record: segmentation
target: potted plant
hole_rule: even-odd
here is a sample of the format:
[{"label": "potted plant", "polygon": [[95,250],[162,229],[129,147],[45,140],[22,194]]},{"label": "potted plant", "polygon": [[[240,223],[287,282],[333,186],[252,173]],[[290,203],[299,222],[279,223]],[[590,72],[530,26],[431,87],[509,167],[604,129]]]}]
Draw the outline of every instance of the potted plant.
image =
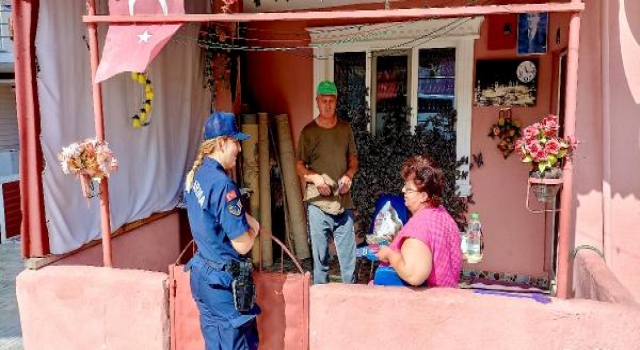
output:
[{"label": "potted plant", "polygon": [[516,141],[516,149],[523,162],[531,164],[531,170],[529,174],[529,185],[539,201],[544,202],[549,202],[553,201],[562,183],[562,172],[561,167],[563,159],[571,157],[576,147],[577,143],[576,139],[572,137],[561,138],[558,133],[559,127],[558,117],[550,114],[543,118],[541,122],[535,123],[527,127],[522,132],[522,136]]}]

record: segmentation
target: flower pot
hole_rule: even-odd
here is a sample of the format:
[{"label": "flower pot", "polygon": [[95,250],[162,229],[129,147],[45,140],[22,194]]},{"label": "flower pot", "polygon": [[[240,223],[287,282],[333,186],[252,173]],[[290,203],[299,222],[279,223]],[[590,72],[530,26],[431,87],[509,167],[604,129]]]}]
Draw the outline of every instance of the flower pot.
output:
[{"label": "flower pot", "polygon": [[539,202],[548,203],[553,202],[558,192],[561,187],[563,182],[562,178],[558,179],[554,179],[534,178],[530,177],[528,181],[530,187],[536,198]]}]

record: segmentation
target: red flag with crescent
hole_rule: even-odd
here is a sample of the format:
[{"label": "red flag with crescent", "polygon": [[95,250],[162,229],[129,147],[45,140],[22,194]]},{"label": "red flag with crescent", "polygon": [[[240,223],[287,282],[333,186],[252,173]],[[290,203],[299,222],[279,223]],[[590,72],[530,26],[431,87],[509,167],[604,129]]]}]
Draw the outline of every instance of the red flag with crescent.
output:
[{"label": "red flag with crescent", "polygon": [[[180,27],[182,24],[136,24],[132,23],[120,24],[109,24],[101,60],[97,72],[95,82],[102,82],[121,72],[144,72],[148,66]],[[109,11],[111,15],[162,14],[184,14],[184,0],[109,0]]]}]

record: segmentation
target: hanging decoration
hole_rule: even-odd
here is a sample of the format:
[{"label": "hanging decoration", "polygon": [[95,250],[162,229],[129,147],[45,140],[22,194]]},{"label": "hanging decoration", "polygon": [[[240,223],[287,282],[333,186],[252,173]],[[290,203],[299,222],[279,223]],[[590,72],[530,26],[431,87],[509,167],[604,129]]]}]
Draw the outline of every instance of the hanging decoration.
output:
[{"label": "hanging decoration", "polygon": [[204,71],[205,85],[210,91],[213,102],[215,100],[217,84],[222,84],[221,88],[228,89],[230,85],[231,68],[232,53],[220,47],[230,46],[231,47],[233,43],[232,35],[230,35],[231,28],[219,25],[211,24],[204,24],[198,36],[198,44],[205,52],[205,60]]},{"label": "hanging decoration", "polygon": [[223,4],[221,7],[221,11],[228,14],[231,13],[233,13],[233,9],[231,8],[239,1],[237,0],[222,0]]},{"label": "hanging decoration", "polygon": [[132,72],[131,75],[132,79],[137,82],[144,86],[144,93],[143,91],[144,98],[141,104],[141,108],[139,110],[137,114],[132,117],[132,127],[135,129],[139,129],[142,127],[147,127],[150,123],[150,116],[152,109],[152,102],[154,98],[154,93],[151,81],[145,73]]},{"label": "hanging decoration", "polygon": [[82,141],[75,142],[66,147],[58,154],[58,158],[61,163],[63,173],[74,175],[80,180],[82,192],[87,200],[97,195],[95,191],[94,182],[100,183],[104,179],[109,177],[111,173],[118,170],[118,163],[116,158],[112,151],[110,150],[106,141],[93,138],[88,138]]},{"label": "hanging decoration", "polygon": [[498,141],[497,147],[501,152],[505,160],[513,153],[516,148],[516,142],[521,134],[521,122],[513,118],[511,109],[501,109],[499,112],[499,116],[497,122],[492,125],[488,135],[491,138]]},{"label": "hanging decoration", "polygon": [[[143,72],[153,60],[181,26],[181,24],[136,24],[128,23],[122,24],[110,23],[100,63],[95,78],[96,83],[106,80],[119,73],[126,72]],[[160,14],[166,15],[173,14],[184,14],[184,0],[109,0],[109,15],[115,15],[128,16]]]},{"label": "hanging decoration", "polygon": [[471,159],[469,163],[469,169],[473,169],[475,167],[479,168],[478,169],[484,165],[483,155],[482,152],[479,152],[479,153],[471,155]]}]

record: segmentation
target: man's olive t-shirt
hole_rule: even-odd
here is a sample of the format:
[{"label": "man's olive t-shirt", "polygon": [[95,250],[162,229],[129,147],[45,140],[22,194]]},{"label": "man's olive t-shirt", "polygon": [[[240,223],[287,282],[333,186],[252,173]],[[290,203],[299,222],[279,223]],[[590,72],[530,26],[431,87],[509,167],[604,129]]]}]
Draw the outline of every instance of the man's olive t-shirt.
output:
[{"label": "man's olive t-shirt", "polygon": [[357,155],[353,133],[351,127],[348,123],[338,120],[335,126],[329,129],[320,127],[314,120],[304,127],[299,138],[297,157],[311,170],[319,174],[324,174],[331,178],[336,184],[332,190],[335,196],[320,196],[312,183],[307,184],[307,190],[305,194],[305,200],[332,214],[336,214],[332,208],[341,208],[337,212],[342,212],[344,208],[353,208],[350,193],[342,196],[337,196],[337,183],[348,169],[348,157]]}]

